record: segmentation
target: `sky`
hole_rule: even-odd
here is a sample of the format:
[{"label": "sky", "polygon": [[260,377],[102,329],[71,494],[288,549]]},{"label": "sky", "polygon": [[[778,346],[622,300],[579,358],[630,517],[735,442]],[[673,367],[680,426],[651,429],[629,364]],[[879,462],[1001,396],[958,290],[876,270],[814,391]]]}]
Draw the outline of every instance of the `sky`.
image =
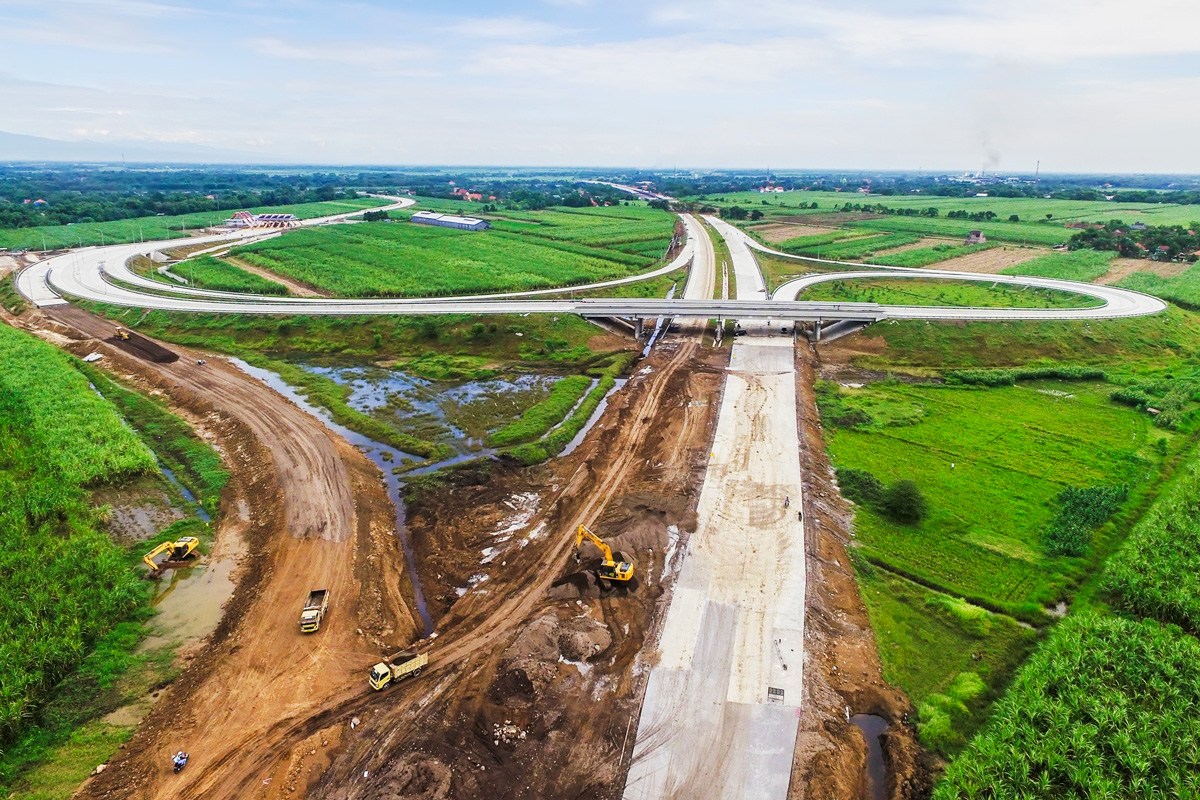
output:
[{"label": "sky", "polygon": [[1200,172],[1200,4],[1194,0],[1011,0],[996,2],[925,0],[467,0],[370,0],[352,3],[329,0],[0,0],[0,131],[59,139],[186,143],[246,153],[266,161],[317,164],[623,166],[653,169],[758,168],[900,169],[954,171],[1045,172]]}]

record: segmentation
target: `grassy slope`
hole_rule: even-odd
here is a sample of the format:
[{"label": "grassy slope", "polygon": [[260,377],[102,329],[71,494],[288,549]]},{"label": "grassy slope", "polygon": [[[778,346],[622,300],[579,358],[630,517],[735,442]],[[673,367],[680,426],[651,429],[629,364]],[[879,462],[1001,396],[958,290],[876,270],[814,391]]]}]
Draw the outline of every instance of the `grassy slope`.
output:
[{"label": "grassy slope", "polygon": [[1059,291],[1007,285],[949,281],[945,280],[891,279],[880,278],[848,281],[831,281],[814,285],[800,295],[799,300],[859,302],[874,302],[883,304],[988,307],[1056,308],[1092,307],[1101,304],[1095,298]]},{"label": "grassy slope", "polygon": [[[172,272],[187,279],[192,286],[211,290],[282,296],[289,294],[287,288],[281,284],[264,278],[240,268],[234,264],[208,256],[201,256],[172,267]],[[172,280],[153,271],[149,275],[173,286],[178,285]]]},{"label": "grassy slope", "polygon": [[[0,247],[41,250],[44,236],[46,247],[53,248],[85,246],[106,243],[132,242],[175,238],[186,236],[178,229],[196,230],[221,223],[232,214],[232,210],[227,213],[204,213],[175,216],[145,217],[108,222],[90,223],[36,228],[0,229]],[[303,219],[307,219],[385,205],[389,202],[372,198],[361,198],[354,201],[344,200],[250,209],[251,213],[292,213]]]}]

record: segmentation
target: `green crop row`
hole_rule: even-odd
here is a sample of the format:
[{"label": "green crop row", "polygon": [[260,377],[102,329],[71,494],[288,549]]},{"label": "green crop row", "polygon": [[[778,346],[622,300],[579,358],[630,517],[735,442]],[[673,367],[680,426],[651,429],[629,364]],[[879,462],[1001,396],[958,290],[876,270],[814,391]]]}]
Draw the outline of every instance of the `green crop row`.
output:
[{"label": "green crop row", "polygon": [[618,353],[605,367],[588,372],[595,372],[600,381],[589,392],[571,415],[548,435],[542,439],[513,448],[509,453],[524,464],[540,463],[556,455],[564,449],[583,428],[611,389],[615,386],[616,379],[632,362],[637,354],[630,352]]},{"label": "green crop row", "polygon": [[1082,798],[1200,797],[1200,735],[1194,711],[1200,701],[1200,643],[1171,626],[1086,614],[1062,621],[1017,675],[1006,694],[996,705],[985,728],[951,764],[933,794],[934,800],[1050,800]]},{"label": "green crop row", "polygon": [[519,418],[487,437],[487,445],[494,447],[501,447],[528,441],[542,437],[557,423],[563,419],[579,401],[584,392],[591,386],[592,379],[584,375],[576,375],[564,378],[556,382],[552,388],[549,396],[529,409]]},{"label": "green crop row", "polygon": [[96,514],[87,506],[85,489],[153,471],[154,458],[108,403],[96,395],[71,360],[53,347],[0,324],[0,631],[0,742],[7,741],[30,714],[39,697],[79,663],[97,639],[145,601],[145,588],[127,565],[125,554],[96,529]]},{"label": "green crop row", "polygon": [[1119,606],[1136,614],[1178,624],[1194,633],[1200,632],[1200,463],[1193,461],[1134,527],[1126,542],[1109,560],[1104,577],[1104,586]]},{"label": "green crop row", "polygon": [[[232,212],[224,214],[207,212],[174,216],[159,216],[135,218],[108,222],[84,223],[36,228],[0,229],[0,246],[12,249],[53,249],[187,237],[187,232],[221,224]],[[291,213],[302,219],[308,219],[375,207],[391,202],[372,198],[362,198],[355,200],[330,201],[248,209],[252,213]]]},{"label": "green crop row", "polygon": [[1175,303],[1187,309],[1200,309],[1200,265],[1193,265],[1176,277],[1164,277],[1148,271],[1135,272],[1117,283],[1121,287],[1147,293]]},{"label": "green crop row", "polygon": [[854,228],[906,233],[918,236],[936,236],[964,238],[973,230],[982,230],[988,240],[1049,246],[1066,243],[1073,231],[1057,225],[1014,223],[995,221],[983,223],[958,219],[888,216],[878,219],[852,221],[845,224]]},{"label": "green crop row", "polygon": [[1105,274],[1109,269],[1114,253],[1088,250],[1080,250],[1066,253],[1049,253],[1002,270],[1001,274],[1041,277],[1089,282]]},{"label": "green crop row", "polygon": [[188,279],[191,285],[200,288],[221,291],[269,295],[288,295],[287,288],[276,282],[268,280],[240,268],[233,264],[206,255],[192,259],[172,267],[172,273]]},{"label": "green crop row", "polygon": [[919,241],[919,236],[903,233],[887,233],[877,236],[857,237],[818,247],[810,245],[787,251],[798,255],[815,256],[819,255],[820,259],[837,260],[858,260],[882,250],[908,245]]},{"label": "green crop row", "polygon": [[876,235],[872,232],[860,231],[835,230],[831,232],[798,237],[786,240],[774,245],[774,248],[784,252],[795,254],[815,254],[817,247],[824,247],[836,243]]},{"label": "green crop row", "polygon": [[293,232],[281,238],[235,250],[235,255],[249,263],[343,296],[430,296],[530,290],[592,282],[635,274],[652,260],[617,251],[597,251],[574,245],[500,232],[470,232],[404,223],[392,224],[376,223]]},{"label": "green crop row", "polygon": [[932,264],[987,250],[998,245],[991,243],[957,246],[946,244],[940,244],[932,247],[915,249],[888,255],[875,256],[868,259],[868,263],[911,268],[923,267]]}]

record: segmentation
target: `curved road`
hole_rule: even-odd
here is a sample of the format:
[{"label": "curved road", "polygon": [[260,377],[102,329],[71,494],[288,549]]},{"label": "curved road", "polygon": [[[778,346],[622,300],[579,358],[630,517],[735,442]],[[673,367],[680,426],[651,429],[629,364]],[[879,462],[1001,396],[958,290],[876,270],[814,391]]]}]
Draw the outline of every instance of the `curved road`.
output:
[{"label": "curved road", "polygon": [[[739,300],[712,300],[712,294],[693,286],[679,299],[626,298],[567,300],[532,300],[533,296],[597,289],[648,279],[686,266],[707,237],[694,217],[682,215],[688,234],[687,243],[675,260],[657,270],[625,278],[569,288],[464,297],[385,299],[271,297],[210,291],[155,282],[132,273],[125,264],[132,256],[182,244],[235,243],[262,237],[262,230],[239,231],[195,238],[88,248],[49,258],[25,269],[18,277],[17,289],[36,306],[64,304],[63,295],[121,306],[165,310],[214,313],[344,315],[429,314],[454,313],[482,314],[571,313],[594,316],[817,320],[849,319],[864,321],[891,319],[996,320],[1100,319],[1154,314],[1165,310],[1166,304],[1152,296],[1113,287],[1052,279],[882,267],[834,261],[819,262],[856,268],[847,272],[804,278],[787,283],[769,296],[758,271],[739,276]],[[902,276],[1011,283],[1085,294],[1101,299],[1105,304],[1092,308],[1047,309],[887,306],[865,303],[833,303],[795,300],[801,290],[817,281],[862,278],[864,268],[876,277],[881,269]],[[707,218],[734,250],[753,249],[788,258],[797,257],[767,248],[720,219]],[[302,221],[305,227],[343,221],[361,211]],[[410,198],[387,197],[396,202],[380,210],[402,209],[416,203]],[[741,281],[750,281],[754,291],[742,291]]]}]

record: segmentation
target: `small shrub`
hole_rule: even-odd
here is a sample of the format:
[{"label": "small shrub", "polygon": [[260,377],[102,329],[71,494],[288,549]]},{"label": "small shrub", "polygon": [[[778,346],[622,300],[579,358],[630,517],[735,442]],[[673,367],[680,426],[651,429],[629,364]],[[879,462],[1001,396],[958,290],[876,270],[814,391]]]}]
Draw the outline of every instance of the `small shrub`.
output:
[{"label": "small shrub", "polygon": [[884,490],[880,503],[881,507],[885,514],[895,521],[906,524],[915,524],[925,517],[927,513],[927,503],[915,481],[904,479],[890,485]]},{"label": "small shrub", "polygon": [[865,505],[877,504],[882,498],[884,486],[875,476],[864,470],[846,468],[837,470],[836,474],[839,487],[842,495],[853,502]]}]

